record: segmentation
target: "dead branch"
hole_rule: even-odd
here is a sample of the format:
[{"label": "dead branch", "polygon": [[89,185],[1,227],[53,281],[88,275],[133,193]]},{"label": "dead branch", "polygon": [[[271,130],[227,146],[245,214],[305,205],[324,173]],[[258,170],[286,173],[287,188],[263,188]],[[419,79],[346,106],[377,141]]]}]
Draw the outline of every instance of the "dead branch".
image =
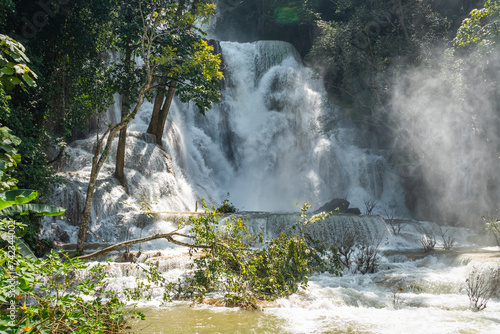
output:
[{"label": "dead branch", "polygon": [[174,239],[173,236],[178,236],[182,237],[193,238],[193,236],[183,234],[178,232],[178,230],[167,233],[160,233],[145,237],[126,241],[115,244],[102,249],[90,254],[78,256],[79,259],[84,261],[97,258],[99,256],[106,254],[115,250],[136,244],[147,242],[152,240],[161,239],[165,239],[170,242],[177,245],[192,248],[208,249],[213,247],[210,245],[206,245],[192,244],[180,241]]}]

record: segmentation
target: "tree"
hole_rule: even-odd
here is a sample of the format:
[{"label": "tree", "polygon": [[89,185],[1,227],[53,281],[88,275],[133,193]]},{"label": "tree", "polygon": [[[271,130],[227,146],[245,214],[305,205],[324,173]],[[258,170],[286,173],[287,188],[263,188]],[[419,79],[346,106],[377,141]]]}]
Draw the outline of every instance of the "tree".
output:
[{"label": "tree", "polygon": [[[208,51],[214,51],[199,36],[206,34],[200,29],[195,27],[195,21],[205,21],[213,14],[214,6],[208,1],[197,1],[185,1],[171,1],[166,15],[170,16],[168,24],[164,24],[159,28],[161,32],[155,40],[155,47],[161,50],[166,61],[161,63],[155,76],[154,81],[156,94],[152,117],[147,132],[154,135],[157,143],[161,145],[161,141],[165,123],[172,100],[176,91],[182,102],[192,101],[200,108],[200,112],[210,108],[212,103],[220,100],[220,93],[216,86],[216,81],[222,78],[222,74],[219,70],[220,59]],[[128,114],[130,102],[128,97],[134,88],[134,80],[137,76],[133,74],[131,57],[138,44],[138,40],[134,39],[140,26],[133,17],[140,17],[137,6],[133,4],[125,4],[123,15],[124,26],[120,25],[118,29],[121,40],[119,50],[123,50],[124,56],[122,60],[122,82],[127,83],[116,91],[122,95],[122,118]],[[120,130],[116,161],[115,176],[127,190],[127,184],[124,172],[126,136],[126,126]],[[152,91],[147,97],[152,97]]]},{"label": "tree", "polygon": [[464,19],[457,32],[457,34],[453,42],[454,48],[471,48],[478,47],[480,52],[488,53],[497,48],[500,40],[500,5],[498,1],[488,0],[482,9],[475,9],[471,11],[468,18]]},{"label": "tree", "polygon": [[[110,152],[111,146],[114,138],[117,133],[126,126],[134,119],[145,98],[146,93],[151,89],[155,78],[162,75],[161,66],[171,61],[172,53],[168,48],[158,44],[158,40],[171,33],[171,28],[176,26],[178,2],[171,0],[148,0],[150,1],[139,1],[139,10],[141,21],[141,32],[139,42],[139,49],[138,54],[141,58],[143,62],[141,69],[142,73],[140,86],[134,98],[134,106],[131,110],[118,124],[110,125],[105,132],[101,136],[97,131],[97,142],[94,156],[92,160],[92,165],[85,203],[80,222],[80,229],[78,234],[77,249],[77,253],[82,253],[84,248],[85,237],[91,210],[93,196],[95,191],[96,183],[99,173]],[[207,4],[204,11],[213,10],[213,5]],[[190,15],[186,19],[193,20]]]},{"label": "tree", "polygon": [[162,64],[160,68],[163,74],[157,78],[153,112],[147,131],[155,137],[156,143],[161,144],[165,123],[173,98],[176,93],[182,102],[194,102],[199,109],[200,113],[204,114],[205,110],[211,108],[211,104],[220,100],[221,95],[217,86],[217,81],[223,78],[222,73],[219,69],[220,61],[219,55],[213,54],[213,47],[209,46],[200,36],[207,34],[195,26],[195,21],[207,22],[208,18],[213,14],[213,6],[207,1],[200,1],[196,0],[188,7],[186,1],[180,2],[176,10],[174,23],[171,34],[162,36],[159,42],[166,52],[171,54],[169,61]]},{"label": "tree", "polygon": [[219,55],[213,54],[213,47],[208,45],[207,42],[195,36],[190,36],[191,41],[180,45],[176,47],[170,62],[162,65],[162,70],[164,74],[158,81],[152,117],[147,132],[155,136],[156,143],[161,144],[164,129],[167,116],[175,93],[177,92],[179,99],[184,102],[192,101],[198,108],[200,113],[204,115],[206,110],[211,108],[211,104],[220,100],[221,96],[220,90],[217,86],[218,81],[223,78],[222,73],[219,69],[220,61]]}]

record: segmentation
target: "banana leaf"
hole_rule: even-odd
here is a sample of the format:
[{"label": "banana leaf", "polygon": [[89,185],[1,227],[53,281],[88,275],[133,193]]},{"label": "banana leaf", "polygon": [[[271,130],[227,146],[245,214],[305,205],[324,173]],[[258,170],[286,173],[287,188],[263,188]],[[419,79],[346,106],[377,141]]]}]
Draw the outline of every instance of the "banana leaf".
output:
[{"label": "banana leaf", "polygon": [[[16,238],[15,242],[19,248],[18,249],[19,253],[26,257],[32,258],[36,258],[36,257],[27,244],[22,240],[18,238]],[[5,232],[1,232],[3,233],[0,233],[0,239],[2,239],[5,241],[10,243],[9,238],[9,234]]]},{"label": "banana leaf", "polygon": [[23,204],[10,206],[0,210],[0,217],[4,217],[11,216],[17,214],[25,215],[29,213],[33,213],[37,216],[58,216],[63,214],[67,210],[64,208],[51,205],[41,204],[35,204],[29,203],[27,204]]},{"label": "banana leaf", "polygon": [[0,192],[0,209],[2,209],[12,205],[18,205],[27,203],[31,201],[37,197],[38,193],[35,191],[27,189],[15,189],[17,190],[12,190]]}]

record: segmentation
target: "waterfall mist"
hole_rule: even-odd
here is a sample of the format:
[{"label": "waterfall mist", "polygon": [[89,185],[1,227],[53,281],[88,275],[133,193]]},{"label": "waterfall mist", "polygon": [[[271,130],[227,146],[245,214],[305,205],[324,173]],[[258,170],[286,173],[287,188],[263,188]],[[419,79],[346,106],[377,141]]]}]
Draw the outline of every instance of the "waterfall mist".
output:
[{"label": "waterfall mist", "polygon": [[491,82],[500,79],[500,59],[498,55],[491,55],[487,64],[473,58],[462,58],[462,67],[457,62],[457,58],[447,55],[436,60],[432,68],[413,68],[398,79],[392,96],[392,115],[397,122],[399,135],[396,145],[408,156],[407,167],[412,180],[409,185],[412,195],[407,199],[417,217],[436,220],[440,219],[469,226],[477,224],[485,213],[498,207],[499,193],[500,170],[498,129],[500,124],[498,114],[498,94]]}]

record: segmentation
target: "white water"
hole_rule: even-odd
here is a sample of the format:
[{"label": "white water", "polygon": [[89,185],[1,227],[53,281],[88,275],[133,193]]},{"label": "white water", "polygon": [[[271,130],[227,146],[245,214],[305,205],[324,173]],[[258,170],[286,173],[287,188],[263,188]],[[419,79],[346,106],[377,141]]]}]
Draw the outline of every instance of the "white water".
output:
[{"label": "white water", "polygon": [[[242,44],[225,42],[222,46],[228,72],[224,100],[202,118],[192,106],[173,101],[163,141],[168,157],[144,135],[153,107],[147,101],[131,125],[126,154],[126,171],[131,195],[127,195],[112,177],[115,147],[101,174],[89,227],[108,242],[173,230],[174,224],[168,219],[146,220],[144,230],[141,219],[136,221],[141,193],[154,201],[153,211],[192,211],[201,197],[222,200],[228,191],[235,206],[243,210],[298,211],[295,202],[310,201],[315,209],[334,197],[347,197],[353,206],[364,210],[364,200],[377,200],[376,213],[404,207],[401,187],[387,162],[348,120],[341,119],[341,114],[327,105],[323,86],[310,70],[304,67],[291,45],[280,42],[265,42]],[[491,300],[486,311],[471,312],[465,290],[466,271],[472,266],[466,261],[453,262],[445,257],[431,256],[415,261],[394,255],[383,258],[378,273],[364,276],[350,273],[340,278],[327,275],[313,276],[308,290],[278,302],[279,306],[253,313],[209,306],[191,306],[187,303],[175,303],[165,308],[158,308],[160,292],[151,291],[154,297],[147,310],[153,323],[141,333],[428,333],[500,333],[500,303],[498,299]],[[83,205],[94,137],[71,144],[67,151],[71,158],[66,167],[67,185],[57,190],[54,203],[68,208],[67,220],[47,219],[45,232],[48,237],[67,232],[70,242],[76,241],[78,215]],[[381,240],[384,249],[409,249],[419,247],[420,224],[435,230],[435,224],[415,223],[405,226],[402,235],[395,237],[379,217],[340,216],[326,226],[325,240],[332,240],[337,226],[348,226],[364,236]],[[157,262],[166,277],[174,279],[188,270],[187,258],[178,255],[181,251],[161,240],[141,246],[150,250],[161,250],[161,256],[148,260]],[[259,226],[272,236],[298,216],[258,214],[247,218],[253,226]],[[129,264],[115,264],[111,268],[117,278],[109,284],[117,290],[132,286],[140,273]],[[340,121],[327,135],[319,131],[325,115]],[[392,290],[398,284],[406,287],[395,304]],[[184,321],[167,320],[169,314],[178,314]],[[466,235],[463,231],[459,246],[465,246]]]},{"label": "white water", "polygon": [[[419,251],[403,253],[391,252],[381,258],[378,271],[374,274],[364,275],[345,272],[343,277],[336,277],[328,274],[312,275],[307,289],[271,304],[260,311],[246,311],[229,308],[195,304],[188,302],[174,302],[161,306],[161,290],[150,289],[153,300],[139,302],[139,309],[147,314],[147,321],[134,323],[132,327],[142,333],[342,333],[498,333],[500,329],[500,294],[490,300],[485,310],[478,312],[472,309],[466,291],[466,281],[469,271],[475,267],[499,266],[498,251],[493,252],[483,251],[472,253],[461,250],[454,252],[440,252],[426,256]],[[157,264],[167,278],[174,279],[189,270],[187,257],[171,251],[166,256],[157,254],[146,260]],[[131,287],[135,282],[134,275],[139,275],[138,271],[126,271],[132,264],[115,264],[115,278],[109,285],[119,291],[126,286]],[[402,287],[402,291],[395,293],[398,286]],[[144,253],[139,260],[144,261]]]}]

